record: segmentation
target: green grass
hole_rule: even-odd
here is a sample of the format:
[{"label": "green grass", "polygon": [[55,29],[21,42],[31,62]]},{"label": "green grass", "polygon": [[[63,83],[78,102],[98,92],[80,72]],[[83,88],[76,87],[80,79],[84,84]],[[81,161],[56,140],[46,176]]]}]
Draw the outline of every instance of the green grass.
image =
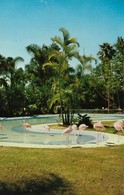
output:
[{"label": "green grass", "polygon": [[101,148],[78,148],[56,149],[34,149],[22,148],[0,147],[0,195],[19,195],[21,194],[26,195],[30,194],[31,195],[55,195],[104,195],[124,195],[124,145],[120,146],[109,147]]}]

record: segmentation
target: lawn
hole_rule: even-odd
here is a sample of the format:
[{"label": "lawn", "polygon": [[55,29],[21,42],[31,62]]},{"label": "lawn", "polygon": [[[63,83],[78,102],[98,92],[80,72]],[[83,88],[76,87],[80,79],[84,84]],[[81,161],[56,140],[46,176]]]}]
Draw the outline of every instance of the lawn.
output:
[{"label": "lawn", "polygon": [[91,195],[124,195],[124,145],[119,146],[99,148],[78,148],[56,149],[40,149],[22,148],[0,147],[0,195],[38,195]]}]

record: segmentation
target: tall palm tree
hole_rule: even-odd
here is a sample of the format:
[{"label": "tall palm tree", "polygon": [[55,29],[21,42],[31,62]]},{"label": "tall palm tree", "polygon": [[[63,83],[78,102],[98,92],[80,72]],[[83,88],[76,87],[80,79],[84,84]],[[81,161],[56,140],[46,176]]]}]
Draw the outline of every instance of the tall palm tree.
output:
[{"label": "tall palm tree", "polygon": [[104,44],[100,45],[100,51],[98,53],[99,58],[101,61],[102,74],[105,85],[104,84],[107,96],[108,108],[108,113],[109,113],[111,101],[113,97],[112,98],[111,90],[112,92],[111,88],[112,90],[111,84],[113,71],[112,67],[113,68],[112,60],[115,54],[115,50],[113,46],[108,43],[102,43]]},{"label": "tall palm tree", "polygon": [[54,79],[52,87],[53,91],[54,89],[54,94],[53,98],[49,101],[51,106],[55,103],[57,103],[58,106],[57,106],[59,109],[60,107],[63,124],[68,123],[65,118],[67,118],[63,116],[69,115],[70,109],[68,104],[67,106],[67,102],[69,94],[68,85],[69,87],[69,62],[74,56],[77,52],[77,49],[79,45],[75,38],[71,38],[69,32],[64,28],[60,28],[60,32],[62,32],[62,38],[58,36],[56,36],[53,38],[52,39],[53,43],[57,44],[60,49],[59,50],[53,49],[50,54],[49,57],[49,62],[45,63],[43,67],[50,66],[54,69],[56,76]]},{"label": "tall palm tree", "polygon": [[15,78],[15,74],[17,67],[16,66],[19,62],[23,62],[25,60],[21,57],[15,57],[17,58],[7,57],[6,60],[6,73],[9,80],[9,84],[11,88],[16,84]]},{"label": "tall palm tree", "polygon": [[[49,57],[49,62],[45,63],[44,66],[44,67],[49,66],[51,66],[54,70],[56,74],[52,87],[54,91],[54,95],[52,99],[49,101],[50,105],[51,106],[57,103],[57,108],[59,107],[61,111],[62,120],[63,124],[70,124],[72,119],[72,117],[70,117],[70,114],[72,110],[72,99],[73,93],[72,89],[70,85],[73,84],[70,82],[74,82],[74,79],[71,79],[71,75],[72,76],[70,72],[73,69],[70,69],[70,61],[74,58],[78,59],[82,65],[84,63],[84,59],[81,55],[80,57],[78,50],[79,44],[76,39],[77,38],[71,38],[69,32],[64,28],[60,28],[60,32],[62,33],[62,38],[57,36],[56,36],[51,40],[59,46],[60,50],[53,49],[50,54]],[[87,59],[86,57],[85,61]]]},{"label": "tall palm tree", "polygon": [[[17,62],[22,62],[24,61],[22,57],[18,57],[14,58],[10,57],[7,57],[5,60],[5,67],[3,75],[3,82],[2,84],[6,92],[6,102],[7,100],[6,104],[8,108],[8,113],[13,114],[14,107],[18,101],[18,100],[16,101],[15,97],[18,97],[17,93],[19,90],[21,94],[23,89],[19,89],[18,83],[19,85],[20,81],[20,72],[18,72],[18,70],[16,66],[19,63]],[[23,82],[23,77],[22,80]]]},{"label": "tall palm tree", "polygon": [[113,60],[114,71],[115,75],[115,82],[114,87],[115,85],[115,90],[117,98],[115,99],[119,100],[117,102],[117,107],[123,108],[123,104],[124,90],[124,39],[122,37],[118,37],[116,44],[113,46],[115,46],[116,54]]},{"label": "tall palm tree", "polygon": [[[10,86],[12,87],[14,83],[14,75],[16,71],[16,66],[18,62],[20,62],[24,61],[22,57],[17,57],[15,58],[9,57],[5,58],[2,58],[2,60],[0,60],[0,66],[1,64],[0,68],[2,72],[2,77],[1,79],[2,83],[5,87],[6,89],[9,85]],[[16,81],[15,82],[16,84]]]}]

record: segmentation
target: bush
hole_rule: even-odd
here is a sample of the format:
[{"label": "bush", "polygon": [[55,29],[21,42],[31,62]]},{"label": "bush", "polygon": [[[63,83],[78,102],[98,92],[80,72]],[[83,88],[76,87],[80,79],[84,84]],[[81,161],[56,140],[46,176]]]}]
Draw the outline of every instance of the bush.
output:
[{"label": "bush", "polygon": [[84,124],[91,128],[93,128],[93,126],[91,122],[92,121],[89,116],[88,117],[86,113],[85,115],[78,114],[78,121],[77,126],[82,125],[80,124]]}]

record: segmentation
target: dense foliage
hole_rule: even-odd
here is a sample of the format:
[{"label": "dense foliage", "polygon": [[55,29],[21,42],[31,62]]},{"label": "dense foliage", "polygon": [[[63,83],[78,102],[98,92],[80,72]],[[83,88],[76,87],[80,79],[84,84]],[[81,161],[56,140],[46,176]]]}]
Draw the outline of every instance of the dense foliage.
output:
[{"label": "dense foliage", "polygon": [[78,117],[78,125],[77,123],[78,128],[81,124],[86,124],[88,127],[93,128],[92,121],[89,116],[86,115],[88,114],[83,115],[78,113],[77,115]]},{"label": "dense foliage", "polygon": [[[104,42],[100,47],[98,54],[98,59],[95,59],[91,56],[80,55],[79,50],[79,44],[75,38],[70,36],[69,32],[65,28],[61,28],[59,33],[62,33],[62,37],[56,36],[51,39],[52,43],[49,47],[44,44],[40,46],[33,44],[26,47],[27,51],[31,57],[30,63],[25,65],[24,69],[22,68],[18,68],[17,63],[25,60],[20,57],[13,58],[0,55],[0,116],[13,116],[30,115],[48,113],[60,113],[64,124],[71,124],[76,109],[93,108],[103,108],[113,109],[120,108],[124,109],[124,99],[123,101],[124,93],[124,40],[122,37],[118,37],[117,42],[113,45]],[[76,62],[72,60],[75,58]]]}]

